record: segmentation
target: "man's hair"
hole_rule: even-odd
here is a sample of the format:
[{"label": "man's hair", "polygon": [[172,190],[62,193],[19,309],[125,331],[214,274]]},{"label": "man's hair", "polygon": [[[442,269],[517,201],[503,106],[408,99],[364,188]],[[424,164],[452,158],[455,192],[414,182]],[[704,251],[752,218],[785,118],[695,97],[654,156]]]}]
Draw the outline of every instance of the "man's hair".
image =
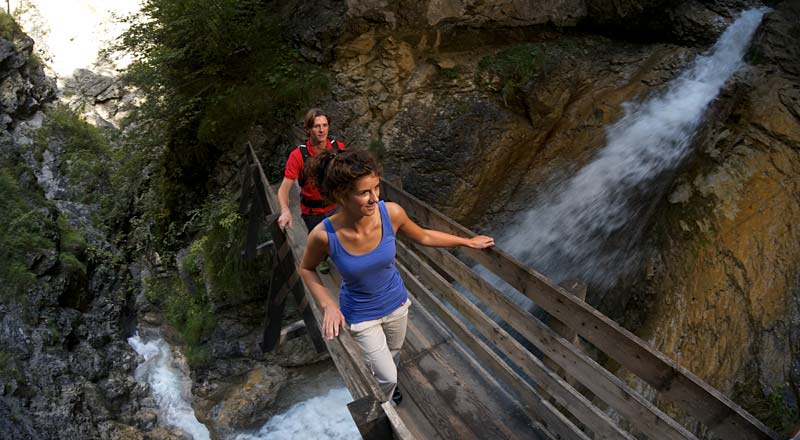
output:
[{"label": "man's hair", "polygon": [[360,178],[371,175],[382,177],[382,167],[369,151],[353,149],[339,152],[335,152],[328,150],[323,150],[312,158],[309,169],[309,175],[314,181],[315,185],[324,199],[330,202],[336,202],[336,197],[343,197],[354,188],[355,182]]},{"label": "man's hair", "polygon": [[315,118],[322,116],[326,117],[325,118],[330,126],[331,121],[330,117],[327,113],[322,110],[318,108],[311,108],[307,113],[305,117],[304,124],[304,129],[306,136],[310,136],[311,129],[313,128]]}]

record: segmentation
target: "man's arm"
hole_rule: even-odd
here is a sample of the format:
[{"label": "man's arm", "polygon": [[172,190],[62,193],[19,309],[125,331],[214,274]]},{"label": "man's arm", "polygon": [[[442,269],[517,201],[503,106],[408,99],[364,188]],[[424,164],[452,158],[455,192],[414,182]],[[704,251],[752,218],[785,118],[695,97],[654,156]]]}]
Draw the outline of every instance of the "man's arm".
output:
[{"label": "man's arm", "polygon": [[284,177],[278,191],[278,199],[280,210],[280,215],[278,219],[278,224],[281,230],[285,230],[286,225],[290,228],[292,227],[292,215],[288,203],[290,190],[295,180]]}]

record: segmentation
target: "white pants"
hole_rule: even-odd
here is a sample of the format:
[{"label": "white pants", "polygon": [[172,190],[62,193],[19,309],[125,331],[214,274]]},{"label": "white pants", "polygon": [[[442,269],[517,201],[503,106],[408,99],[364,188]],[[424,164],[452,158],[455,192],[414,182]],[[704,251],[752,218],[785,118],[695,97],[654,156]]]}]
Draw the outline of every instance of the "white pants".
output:
[{"label": "white pants", "polygon": [[364,321],[349,325],[350,332],[363,351],[367,365],[372,371],[381,389],[385,393],[386,401],[390,399],[397,383],[397,366],[399,362],[399,353],[405,339],[410,301],[406,299],[405,303],[388,315],[379,319]]}]

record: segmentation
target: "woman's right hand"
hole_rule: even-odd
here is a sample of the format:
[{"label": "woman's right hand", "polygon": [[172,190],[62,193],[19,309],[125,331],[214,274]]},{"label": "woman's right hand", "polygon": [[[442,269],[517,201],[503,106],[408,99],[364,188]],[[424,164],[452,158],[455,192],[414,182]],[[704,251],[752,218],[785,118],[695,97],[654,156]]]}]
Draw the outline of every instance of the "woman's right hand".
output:
[{"label": "woman's right hand", "polygon": [[346,321],[339,308],[336,304],[330,304],[330,305],[323,307],[323,319],[322,328],[323,338],[329,340],[333,339],[334,337],[338,337],[340,328],[344,330]]}]

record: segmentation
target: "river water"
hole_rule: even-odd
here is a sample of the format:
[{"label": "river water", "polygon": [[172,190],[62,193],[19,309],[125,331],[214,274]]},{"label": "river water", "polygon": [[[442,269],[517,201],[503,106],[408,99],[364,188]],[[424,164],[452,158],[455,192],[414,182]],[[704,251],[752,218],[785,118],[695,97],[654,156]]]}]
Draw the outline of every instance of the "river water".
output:
[{"label": "river water", "polygon": [[[322,439],[343,440],[360,439],[359,434],[346,405],[353,400],[347,389],[343,386],[336,370],[328,363],[319,366],[284,389],[275,406],[282,409],[261,427],[250,432],[242,432],[232,438],[236,440],[275,440]],[[191,406],[191,380],[186,374],[187,368],[180,359],[173,356],[173,350],[166,341],[159,337],[145,341],[137,334],[127,341],[142,358],[142,362],[137,368],[135,374],[137,381],[149,384],[157,404],[162,424],[182,430],[196,440],[210,440],[210,434],[206,426],[198,421]]]}]

